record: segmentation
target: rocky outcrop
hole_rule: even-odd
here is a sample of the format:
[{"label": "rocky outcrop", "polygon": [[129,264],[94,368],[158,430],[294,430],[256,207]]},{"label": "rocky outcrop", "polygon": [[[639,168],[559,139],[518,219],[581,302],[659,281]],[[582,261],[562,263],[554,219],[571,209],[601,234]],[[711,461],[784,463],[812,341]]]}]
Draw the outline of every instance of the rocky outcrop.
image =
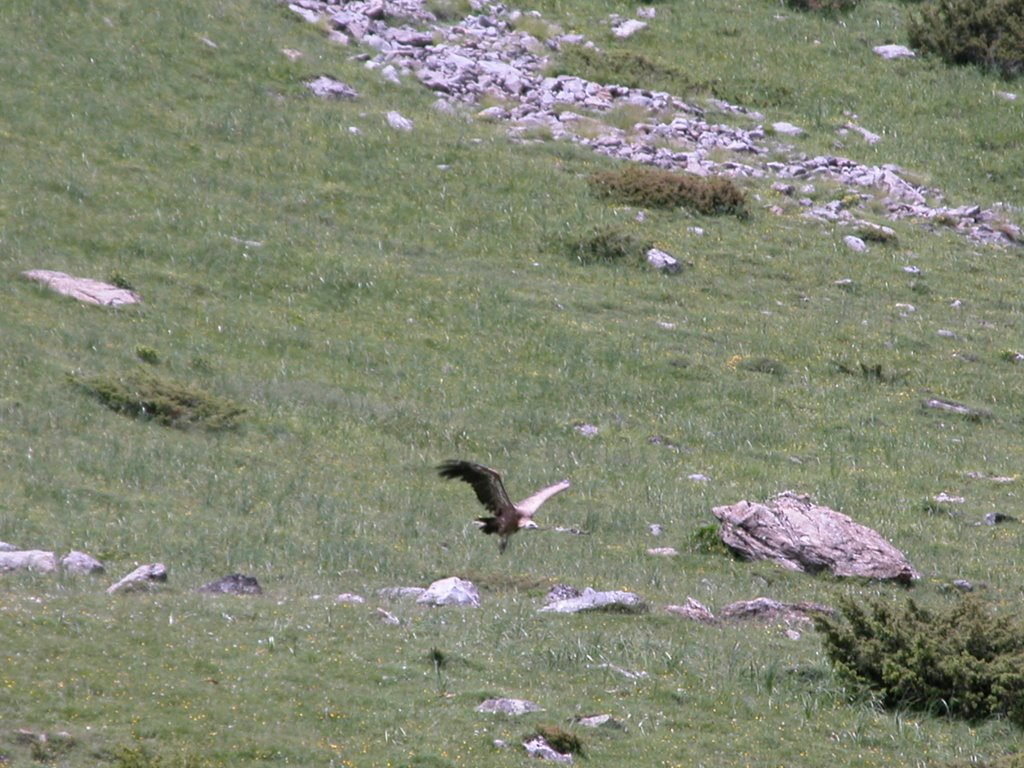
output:
[{"label": "rocky outcrop", "polygon": [[855,576],[908,583],[920,578],[920,574],[900,551],[873,530],[830,508],[814,504],[809,496],[786,491],[766,503],[742,501],[734,505],[715,507],[712,512],[722,523],[719,533],[722,541],[731,549],[749,560],[771,560],[791,570],[810,572],[828,571],[837,576]]}]

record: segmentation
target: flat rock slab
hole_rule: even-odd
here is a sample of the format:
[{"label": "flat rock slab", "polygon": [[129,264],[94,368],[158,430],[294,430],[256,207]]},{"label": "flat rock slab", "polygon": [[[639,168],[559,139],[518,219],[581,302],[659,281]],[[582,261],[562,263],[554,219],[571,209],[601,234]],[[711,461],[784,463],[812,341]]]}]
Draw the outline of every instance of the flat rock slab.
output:
[{"label": "flat rock slab", "polygon": [[509,698],[497,698],[495,699],[488,699],[477,706],[476,711],[483,713],[496,713],[512,715],[519,715],[532,712],[540,711],[540,707],[532,701]]},{"label": "flat rock slab", "polygon": [[622,591],[611,591],[599,592],[587,587],[579,596],[551,602],[538,610],[542,612],[571,613],[598,610],[629,613],[642,613],[646,611],[647,607],[642,598],[634,593]]},{"label": "flat rock slab", "polygon": [[832,509],[812,503],[809,496],[787,491],[778,495],[766,504],[742,501],[734,505],[713,508],[713,513],[722,523],[719,534],[723,542],[734,551],[749,560],[771,560],[791,570],[810,572],[828,571],[838,576],[854,576],[908,583],[921,577],[900,551],[873,530]]},{"label": "flat rock slab", "polygon": [[0,551],[0,573],[13,571],[26,570],[41,573],[49,573],[55,571],[57,566],[55,555],[51,552],[36,550],[13,550],[9,551]]},{"label": "flat rock slab", "polygon": [[74,277],[62,272],[38,269],[22,272],[23,277],[40,283],[58,293],[85,303],[103,306],[118,306],[140,303],[141,299],[138,294],[131,290],[88,278]]}]

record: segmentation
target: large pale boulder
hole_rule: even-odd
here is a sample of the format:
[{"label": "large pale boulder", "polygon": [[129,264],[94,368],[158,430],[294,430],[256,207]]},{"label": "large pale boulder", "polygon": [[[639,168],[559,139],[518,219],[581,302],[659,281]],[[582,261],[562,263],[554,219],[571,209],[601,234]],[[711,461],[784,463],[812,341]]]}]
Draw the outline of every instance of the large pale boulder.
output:
[{"label": "large pale boulder", "polygon": [[51,552],[36,550],[11,550],[7,551],[0,551],[0,573],[11,571],[28,570],[40,573],[46,573],[53,572],[57,567],[55,555]]},{"label": "large pale boulder", "polygon": [[789,569],[808,572],[828,571],[838,576],[855,576],[908,583],[921,577],[919,572],[910,564],[905,555],[873,530],[830,508],[814,504],[809,496],[788,491],[778,495],[766,504],[744,501],[732,505],[713,508],[713,513],[722,523],[719,534],[723,542],[734,551],[750,560],[771,560]]}]

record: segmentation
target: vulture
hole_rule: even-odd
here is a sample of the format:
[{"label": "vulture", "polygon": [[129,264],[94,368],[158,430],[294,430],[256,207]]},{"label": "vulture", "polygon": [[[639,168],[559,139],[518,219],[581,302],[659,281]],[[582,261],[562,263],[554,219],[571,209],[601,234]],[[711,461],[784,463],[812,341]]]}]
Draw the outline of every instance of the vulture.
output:
[{"label": "vulture", "polygon": [[535,513],[546,500],[571,486],[569,480],[563,480],[540,490],[517,504],[511,502],[502,482],[501,475],[495,470],[475,462],[459,460],[448,460],[437,467],[441,478],[462,480],[471,485],[480,503],[494,515],[476,519],[484,534],[499,534],[499,552],[504,553],[510,536],[522,529],[535,529],[539,527],[532,519]]}]

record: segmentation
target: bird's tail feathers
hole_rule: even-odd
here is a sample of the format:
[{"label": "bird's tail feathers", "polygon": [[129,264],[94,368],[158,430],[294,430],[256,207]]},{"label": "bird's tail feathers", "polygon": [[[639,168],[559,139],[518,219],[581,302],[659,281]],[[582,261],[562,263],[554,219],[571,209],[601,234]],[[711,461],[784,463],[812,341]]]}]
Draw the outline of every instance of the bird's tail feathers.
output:
[{"label": "bird's tail feathers", "polygon": [[488,534],[498,533],[499,529],[499,525],[497,517],[482,517],[476,519],[477,524],[479,525],[483,533]]}]

